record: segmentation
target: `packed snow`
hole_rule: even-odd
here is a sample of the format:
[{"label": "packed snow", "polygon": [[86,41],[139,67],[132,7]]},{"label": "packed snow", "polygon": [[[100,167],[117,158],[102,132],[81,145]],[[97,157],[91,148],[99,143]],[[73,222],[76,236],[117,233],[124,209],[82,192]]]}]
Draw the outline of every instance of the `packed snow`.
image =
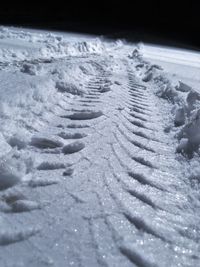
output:
[{"label": "packed snow", "polygon": [[144,267],[157,266],[199,266],[200,210],[200,169],[199,165],[200,149],[200,53],[146,44],[133,44],[120,40],[114,41],[95,36],[76,35],[71,33],[53,32],[38,30],[0,27],[0,193],[0,267],[69,266],[140,266]]}]

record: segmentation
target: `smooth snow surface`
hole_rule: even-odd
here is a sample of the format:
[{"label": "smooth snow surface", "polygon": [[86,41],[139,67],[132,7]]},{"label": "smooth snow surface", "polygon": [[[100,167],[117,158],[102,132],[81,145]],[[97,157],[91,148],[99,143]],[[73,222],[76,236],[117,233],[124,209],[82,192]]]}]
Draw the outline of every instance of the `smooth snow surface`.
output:
[{"label": "smooth snow surface", "polygon": [[[188,56],[182,60],[182,51],[145,45],[131,45],[119,40],[113,43],[97,37],[22,29],[0,27],[0,226],[0,267],[27,267],[110,266],[121,267],[140,266],[145,267],[200,266],[199,246],[200,232],[200,169],[199,165],[200,129],[200,107],[199,54],[185,51]],[[182,79],[187,68],[194,68],[196,72],[188,72],[186,78]]]}]

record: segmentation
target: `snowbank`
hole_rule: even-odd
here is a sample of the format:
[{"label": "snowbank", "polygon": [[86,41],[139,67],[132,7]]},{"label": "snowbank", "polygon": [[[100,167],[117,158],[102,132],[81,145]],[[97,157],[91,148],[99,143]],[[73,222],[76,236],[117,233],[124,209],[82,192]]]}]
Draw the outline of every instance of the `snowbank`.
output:
[{"label": "snowbank", "polygon": [[144,60],[141,53],[140,46],[139,49],[135,49],[132,54],[129,58],[134,60],[136,72],[143,82],[147,83],[151,83],[155,89],[155,94],[159,97],[168,101],[169,105],[171,105],[171,111],[174,119],[173,124],[169,127],[171,128],[175,127],[176,138],[177,137],[179,141],[176,151],[183,154],[188,156],[189,158],[193,157],[195,152],[199,153],[200,141],[200,94],[191,87],[183,82],[171,77],[164,72],[160,66],[151,63]]},{"label": "snowbank", "polygon": [[[70,39],[69,36],[62,35],[58,33],[34,32],[30,32],[21,30],[21,31],[11,28],[0,27],[0,49],[0,62],[7,62],[11,60],[26,60],[28,56],[28,58],[34,59],[41,58],[39,59],[59,58],[69,56],[83,56],[88,53],[93,54],[98,54],[105,53],[107,49],[104,42],[99,38],[89,37],[86,41],[74,38],[75,39]],[[114,45],[119,46],[119,42]]]}]

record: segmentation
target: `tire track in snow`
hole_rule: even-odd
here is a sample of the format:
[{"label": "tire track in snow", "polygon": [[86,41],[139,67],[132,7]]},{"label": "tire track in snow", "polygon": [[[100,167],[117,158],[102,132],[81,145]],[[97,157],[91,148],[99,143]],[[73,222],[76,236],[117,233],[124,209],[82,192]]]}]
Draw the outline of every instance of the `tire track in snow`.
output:
[{"label": "tire track in snow", "polygon": [[[50,200],[52,192],[61,200],[53,199],[57,204],[51,203],[53,209],[58,209],[57,218],[52,218],[53,224],[57,225],[59,234],[55,234],[55,229],[51,227],[54,242],[47,246],[51,248],[48,253],[59,257],[70,256],[71,261],[84,266],[177,266],[192,254],[190,250],[195,247],[191,238],[183,239],[185,227],[190,227],[179,216],[187,202],[182,200],[177,177],[173,176],[172,160],[167,161],[171,156],[167,148],[168,144],[162,140],[165,136],[161,130],[161,126],[156,122],[159,116],[155,111],[159,111],[159,107],[154,108],[150,104],[152,94],[148,87],[141,85],[135,80],[134,73],[128,69],[129,85],[110,91],[109,74],[104,70],[102,61],[92,62],[98,70],[98,75],[94,76],[87,85],[88,93],[84,96],[74,98],[72,105],[61,114],[60,128],[56,126],[58,139],[39,140],[37,147],[33,148],[37,151],[58,149],[58,154],[51,156],[54,160],[58,157],[70,159],[74,157],[77,161],[72,167],[55,161],[45,161],[38,166],[38,174],[49,170],[49,175],[58,176],[64,167],[69,175],[62,182],[62,186],[51,189],[39,188],[43,186],[41,179],[34,186],[34,179],[29,185],[40,193],[46,192]],[[49,213],[54,214],[49,206],[45,215],[41,215],[42,220],[48,224]],[[129,111],[117,109],[120,103],[124,103]],[[49,234],[48,225],[45,233],[47,238]],[[103,94],[102,87],[109,91]],[[75,174],[70,173],[70,168],[74,170]],[[69,243],[71,250],[67,251]],[[46,242],[39,237],[39,241]],[[58,141],[64,142],[62,146]],[[84,110],[86,104],[88,108]]]},{"label": "tire track in snow", "polygon": [[[165,232],[162,233],[162,231],[159,233],[153,225],[151,226],[145,223],[144,217],[140,218],[135,217],[130,213],[125,212],[125,216],[129,222],[134,224],[134,225],[138,230],[154,236],[156,239],[160,239],[162,242],[172,244],[172,247],[176,245],[176,237],[174,240],[171,235],[167,237]],[[150,263],[147,259],[147,262],[143,254],[140,256],[133,246],[126,245],[126,241],[124,246],[120,247],[121,252],[125,254],[132,262],[144,266],[154,266],[156,263]],[[145,178],[145,176],[138,174],[132,171],[127,173],[130,176],[142,185],[142,186],[151,185],[155,186],[155,183],[151,184],[149,179]],[[147,198],[146,199],[146,194],[142,195],[137,193],[137,191],[128,189],[128,192],[138,199],[143,200],[144,203],[155,209],[154,203]],[[132,160],[147,167],[151,169],[154,168],[151,162],[147,161],[142,157],[132,156]],[[124,170],[126,166],[120,159],[117,152],[115,152],[116,157],[118,158],[119,162]],[[119,190],[114,189],[112,194],[114,194],[116,199],[120,195]],[[170,231],[174,232],[173,223],[168,229],[170,233]],[[113,183],[113,179],[109,189],[112,191]],[[146,138],[147,135],[139,134],[139,136]],[[165,188],[156,187],[155,189],[161,190],[161,191]],[[119,145],[122,139],[117,139]],[[177,239],[181,242],[180,235]],[[136,124],[134,125],[139,127],[141,126]],[[138,102],[136,105],[138,109]],[[120,133],[124,135],[123,131]],[[122,197],[122,204],[124,200]],[[135,111],[139,113],[137,109]],[[115,176],[115,172],[112,174]],[[142,95],[140,93],[141,97],[142,99]],[[156,150],[153,152],[156,153]],[[163,194],[165,194],[163,190]],[[167,221],[166,219],[166,223],[168,223]],[[183,242],[182,245],[184,247]],[[125,149],[125,147],[122,148]],[[115,193],[118,192],[118,194]],[[161,245],[164,246],[164,244]],[[116,138],[116,133],[115,136]],[[177,236],[177,231],[176,234]],[[174,252],[169,252],[172,253]]]},{"label": "tire track in snow", "polygon": [[[60,149],[65,155],[70,154],[77,153],[85,147],[84,143],[78,141],[65,145],[58,139],[44,136],[43,137],[33,136],[30,145],[34,148],[48,152],[45,150],[51,150]],[[24,240],[39,232],[34,227],[32,231],[27,230],[21,231],[21,230],[13,232],[4,233],[0,234],[0,245],[8,245],[8,244]],[[12,208],[11,212],[19,213],[20,212],[26,212],[37,209],[38,205],[36,202],[31,201],[21,198],[17,194],[9,204]],[[75,110],[71,109],[72,112],[75,111],[75,114],[69,115],[71,120],[80,121],[92,120],[99,117],[103,115],[101,111]],[[66,164],[57,162],[53,162],[43,161],[37,167],[37,171],[52,171],[56,170],[65,169],[63,174],[64,176],[72,174],[71,169],[66,169]],[[47,179],[35,179],[29,181],[28,186],[34,190],[34,188],[43,187],[56,184],[56,181]],[[81,139],[87,136],[86,134],[77,132],[75,133],[67,133],[63,132],[57,135],[65,140],[76,139]],[[76,124],[71,124],[67,125],[67,129],[82,129],[90,127],[90,125]],[[101,91],[99,94],[98,91],[95,93],[89,93],[88,96],[85,96],[85,99],[89,99],[93,100],[98,99],[101,95]]]}]

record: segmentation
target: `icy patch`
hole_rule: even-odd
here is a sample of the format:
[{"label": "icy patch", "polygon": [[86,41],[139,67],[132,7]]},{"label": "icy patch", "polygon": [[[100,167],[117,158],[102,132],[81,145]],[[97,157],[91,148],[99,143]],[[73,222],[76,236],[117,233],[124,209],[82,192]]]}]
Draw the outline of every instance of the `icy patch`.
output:
[{"label": "icy patch", "polygon": [[197,104],[199,104],[200,102],[199,103],[200,99],[200,94],[192,90],[188,93],[186,101],[187,103],[187,111],[189,116],[192,110],[193,111],[196,107],[197,109]]}]

